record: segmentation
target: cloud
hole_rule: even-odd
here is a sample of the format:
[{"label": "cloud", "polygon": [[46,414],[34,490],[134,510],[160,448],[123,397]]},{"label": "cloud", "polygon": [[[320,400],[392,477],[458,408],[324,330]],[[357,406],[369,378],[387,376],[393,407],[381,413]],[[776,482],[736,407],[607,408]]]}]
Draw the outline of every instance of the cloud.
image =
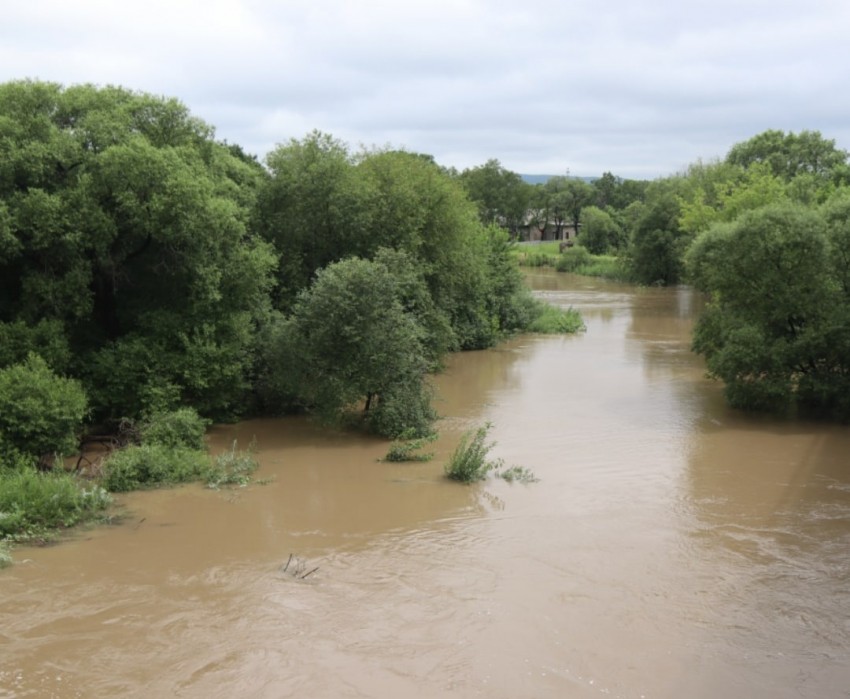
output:
[{"label": "cloud", "polygon": [[180,98],[199,116],[216,127],[218,135],[262,157],[276,144],[318,128],[353,144],[390,144],[434,155],[440,163],[463,169],[496,157],[512,170],[595,175],[607,170],[624,176],[651,177],[669,174],[695,160],[722,157],[733,144],[769,128],[818,130],[844,147],[850,146],[843,92],[850,76],[845,45],[850,23],[850,9],[841,1],[718,0],[626,2],[527,0],[521,3],[496,0],[300,0],[126,1],[119,4],[106,0],[34,0],[5,7],[0,33],[0,81],[30,77],[66,83],[109,83]]}]

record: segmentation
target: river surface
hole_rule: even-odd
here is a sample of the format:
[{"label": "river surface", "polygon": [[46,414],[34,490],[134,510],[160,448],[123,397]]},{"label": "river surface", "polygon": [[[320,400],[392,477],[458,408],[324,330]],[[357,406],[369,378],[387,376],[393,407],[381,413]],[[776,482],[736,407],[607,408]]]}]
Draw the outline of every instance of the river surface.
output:
[{"label": "river surface", "polygon": [[[438,384],[441,436],[430,464],[379,463],[388,443],[372,438],[323,430],[303,419],[261,420],[214,428],[209,437],[214,451],[255,440],[264,484],[217,492],[196,486],[121,496],[122,522],[85,531],[54,547],[15,549],[16,565],[0,573],[0,697],[52,697],[549,698],[850,698],[850,428],[743,416],[724,407],[720,386],[705,379],[702,361],[689,352],[689,335],[700,300],[686,289],[644,289],[546,272],[529,275],[530,284],[551,303],[580,309],[588,332],[574,337],[525,336],[488,351],[453,356]],[[441,472],[462,431],[491,421],[495,456],[533,470],[540,482],[514,485],[494,478],[470,487],[446,481]]]}]

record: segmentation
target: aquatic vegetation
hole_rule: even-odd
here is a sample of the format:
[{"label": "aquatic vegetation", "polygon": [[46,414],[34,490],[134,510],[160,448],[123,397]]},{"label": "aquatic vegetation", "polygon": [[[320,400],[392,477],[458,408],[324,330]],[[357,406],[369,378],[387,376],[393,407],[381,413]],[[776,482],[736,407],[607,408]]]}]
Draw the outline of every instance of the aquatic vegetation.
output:
[{"label": "aquatic vegetation", "polygon": [[527,483],[536,482],[539,480],[532,471],[525,467],[516,465],[500,471],[495,475],[511,483],[516,482]]},{"label": "aquatic vegetation", "polygon": [[252,482],[251,474],[260,466],[254,456],[255,446],[253,441],[247,450],[237,450],[237,443],[235,439],[230,449],[215,457],[206,476],[206,485],[210,488],[216,489],[227,485],[245,486]]},{"label": "aquatic vegetation", "polygon": [[491,460],[487,458],[491,449],[495,446],[495,442],[486,442],[487,435],[491,427],[490,422],[464,434],[445,467],[445,472],[448,478],[465,483],[471,483],[485,479],[490,471],[500,467],[502,463],[500,460]]},{"label": "aquatic vegetation", "polygon": [[420,450],[427,444],[435,441],[437,437],[437,433],[433,432],[428,436],[414,439],[412,431],[406,431],[396,440],[392,442],[386,455],[383,461],[392,462],[427,462],[434,458],[434,452],[420,453],[415,453]]}]

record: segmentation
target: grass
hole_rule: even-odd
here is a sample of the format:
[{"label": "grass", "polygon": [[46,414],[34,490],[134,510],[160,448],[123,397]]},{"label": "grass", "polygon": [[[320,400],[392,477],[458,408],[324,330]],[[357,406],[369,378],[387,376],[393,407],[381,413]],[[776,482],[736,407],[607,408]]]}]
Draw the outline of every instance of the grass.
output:
[{"label": "grass", "polygon": [[99,485],[83,484],[77,476],[65,472],[45,473],[28,468],[4,473],[0,477],[0,539],[6,539],[20,541],[49,539],[55,530],[72,526],[82,522],[98,519],[111,502],[109,494]]}]

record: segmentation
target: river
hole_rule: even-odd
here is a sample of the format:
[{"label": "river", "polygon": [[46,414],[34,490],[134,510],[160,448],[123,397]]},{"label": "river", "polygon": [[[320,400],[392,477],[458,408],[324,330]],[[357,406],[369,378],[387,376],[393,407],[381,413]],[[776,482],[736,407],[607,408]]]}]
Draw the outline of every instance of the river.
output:
[{"label": "river", "polygon": [[[572,337],[523,336],[493,350],[455,355],[436,381],[442,420],[432,463],[383,464],[386,441],[321,429],[302,418],[251,421],[213,428],[209,438],[214,451],[256,440],[262,482],[242,489],[214,491],[195,486],[121,496],[121,523],[89,529],[54,547],[15,549],[16,565],[0,574],[0,697],[355,697],[630,698],[850,698],[850,428],[746,416],[724,407],[720,386],[704,378],[703,362],[689,352],[689,334],[701,301],[688,289],[646,289],[542,271],[527,277],[549,302],[581,310],[588,332]],[[541,479],[528,485],[491,479],[471,487],[448,482],[441,470],[462,431],[491,421],[495,456],[530,469]]]}]

